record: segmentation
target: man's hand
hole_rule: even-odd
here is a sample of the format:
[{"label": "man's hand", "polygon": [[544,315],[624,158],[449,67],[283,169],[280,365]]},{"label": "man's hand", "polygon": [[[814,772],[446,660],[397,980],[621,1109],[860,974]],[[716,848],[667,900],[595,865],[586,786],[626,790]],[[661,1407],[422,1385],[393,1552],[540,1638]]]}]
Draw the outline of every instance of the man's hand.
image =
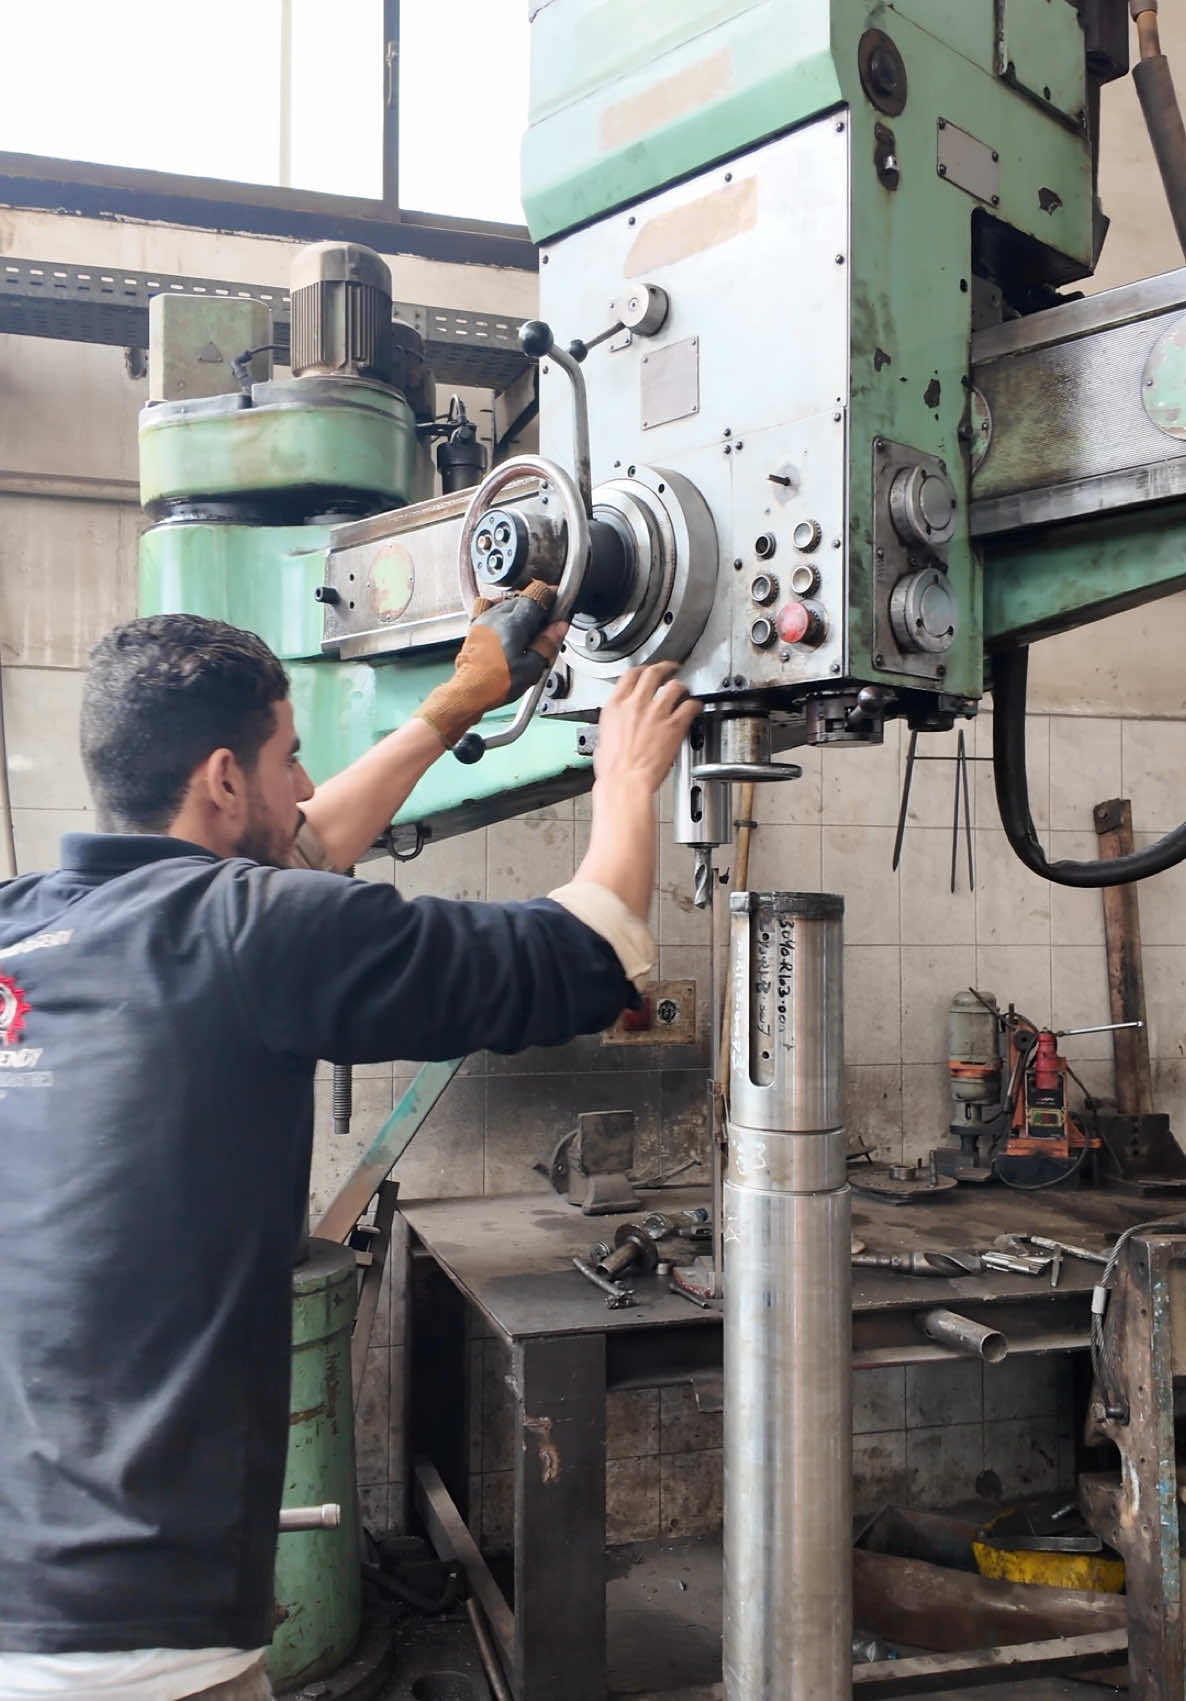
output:
[{"label": "man's hand", "polygon": [[597,781],[610,783],[636,781],[653,793],[659,788],[674,763],[678,749],[704,705],[690,696],[675,677],[679,664],[661,663],[630,670],[623,676],[601,714],[594,766]]},{"label": "man's hand", "polygon": [[506,597],[494,604],[481,603],[456,659],[454,676],[433,691],[416,713],[436,731],[446,746],[451,747],[490,710],[510,703],[528,691],[552,665],[568,627],[560,624],[547,625],[547,615],[554,599],[554,588],[535,580],[520,594]]},{"label": "man's hand", "polygon": [[575,878],[600,884],[618,896],[637,917],[645,921],[650,908],[655,876],[654,795],[672,766],[680,744],[703,707],[675,680],[676,665],[663,663],[632,670],[623,677],[602,712],[595,761],[592,818],[589,847]]}]

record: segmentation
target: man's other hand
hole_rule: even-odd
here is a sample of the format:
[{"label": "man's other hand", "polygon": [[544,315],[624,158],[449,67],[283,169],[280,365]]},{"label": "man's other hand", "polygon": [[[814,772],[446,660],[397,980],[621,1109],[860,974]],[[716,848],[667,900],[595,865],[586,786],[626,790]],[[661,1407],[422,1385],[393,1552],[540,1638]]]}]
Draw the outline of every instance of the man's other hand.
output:
[{"label": "man's other hand", "polygon": [[704,705],[689,695],[675,677],[679,664],[667,662],[629,670],[619,682],[601,714],[594,766],[598,782],[610,785],[633,781],[656,792],[673,765],[679,747]]},{"label": "man's other hand", "polygon": [[508,596],[493,604],[481,602],[457,657],[453,677],[432,692],[418,712],[438,733],[448,748],[452,746],[489,711],[512,702],[529,690],[552,666],[568,627],[562,624],[548,624],[548,614],[554,600],[554,588],[535,580],[521,594]]}]

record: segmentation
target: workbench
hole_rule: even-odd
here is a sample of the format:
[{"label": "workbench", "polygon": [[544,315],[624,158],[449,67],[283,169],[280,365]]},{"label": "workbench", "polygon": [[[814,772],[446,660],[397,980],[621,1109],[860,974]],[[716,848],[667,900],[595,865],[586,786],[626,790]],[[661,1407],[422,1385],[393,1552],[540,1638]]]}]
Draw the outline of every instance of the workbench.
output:
[{"label": "workbench", "polygon": [[[400,1203],[409,1266],[411,1381],[410,1441],[417,1465],[417,1505],[435,1537],[467,1561],[518,1701],[602,1701],[605,1694],[605,1470],[607,1390],[691,1381],[707,1402],[719,1394],[722,1345],[721,1315],[669,1292],[666,1276],[632,1277],[637,1305],[616,1311],[570,1264],[623,1218],[587,1219],[554,1194],[536,1194]],[[1005,1333],[1012,1354],[1086,1347],[1090,1296],[1101,1266],[1067,1256],[1056,1289],[1048,1278],[993,1272],[953,1279],[853,1270],[853,1367],[952,1359],[957,1355],[922,1336],[917,1314],[942,1305]],[[1022,1192],[978,1185],[900,1207],[853,1193],[853,1235],[872,1252],[985,1249],[1002,1233],[1035,1233],[1105,1252],[1126,1227],[1171,1215],[1175,1204],[1101,1190]],[[480,1557],[460,1515],[469,1493],[466,1303],[509,1348],[515,1424],[513,1613]],[[642,1210],[670,1213],[708,1202],[705,1188],[666,1188],[646,1194]]]}]

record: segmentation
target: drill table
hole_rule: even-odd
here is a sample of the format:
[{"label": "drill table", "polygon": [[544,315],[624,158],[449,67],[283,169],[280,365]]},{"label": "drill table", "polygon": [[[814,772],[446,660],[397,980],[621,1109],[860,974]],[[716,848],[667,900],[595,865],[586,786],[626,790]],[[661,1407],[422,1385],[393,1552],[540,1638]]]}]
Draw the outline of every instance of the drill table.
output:
[{"label": "drill table", "polygon": [[[637,1306],[616,1311],[570,1264],[620,1219],[587,1219],[552,1193],[402,1202],[403,1238],[409,1263],[410,1441],[417,1468],[417,1502],[432,1529],[468,1546],[467,1566],[482,1566],[478,1588],[518,1701],[602,1701],[605,1693],[605,1404],[608,1390],[692,1380],[710,1390],[722,1364],[721,1315],[670,1293],[664,1276],[633,1277]],[[1066,1256],[1057,1290],[1046,1275],[1033,1277],[994,1272],[949,1279],[856,1269],[853,1286],[853,1366],[901,1364],[959,1356],[923,1337],[915,1314],[942,1305],[1006,1333],[1011,1354],[1083,1348],[1088,1343],[1089,1297],[1101,1267]],[[1031,1232],[1105,1251],[1124,1228],[1173,1214],[1174,1200],[1153,1201],[1103,1190],[1025,1194],[994,1186],[971,1188],[901,1207],[853,1194],[853,1234],[873,1252],[986,1249],[999,1234]],[[514,1612],[510,1610],[456,1514],[469,1495],[466,1305],[510,1348],[515,1415]],[[665,1188],[648,1194],[643,1209],[672,1212],[708,1202],[706,1188]]]}]

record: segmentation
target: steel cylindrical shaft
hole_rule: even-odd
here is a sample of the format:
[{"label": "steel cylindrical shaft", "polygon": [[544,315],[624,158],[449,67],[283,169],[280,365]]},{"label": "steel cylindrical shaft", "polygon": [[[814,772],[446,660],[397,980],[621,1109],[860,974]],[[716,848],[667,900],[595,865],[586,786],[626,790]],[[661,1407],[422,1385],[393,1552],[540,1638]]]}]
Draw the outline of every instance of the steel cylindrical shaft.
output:
[{"label": "steel cylindrical shaft", "polygon": [[851,1695],[851,1207],[843,1126],[842,899],[824,895],[738,893],[731,898],[733,1002],[729,1171],[725,1187],[725,1584],[724,1669],[726,1701],[842,1701]]},{"label": "steel cylindrical shaft", "polygon": [[936,1342],[971,1357],[978,1357],[990,1363],[1001,1362],[1008,1353],[1008,1338],[1001,1332],[944,1308],[937,1308],[918,1315],[917,1322],[923,1333]]}]

